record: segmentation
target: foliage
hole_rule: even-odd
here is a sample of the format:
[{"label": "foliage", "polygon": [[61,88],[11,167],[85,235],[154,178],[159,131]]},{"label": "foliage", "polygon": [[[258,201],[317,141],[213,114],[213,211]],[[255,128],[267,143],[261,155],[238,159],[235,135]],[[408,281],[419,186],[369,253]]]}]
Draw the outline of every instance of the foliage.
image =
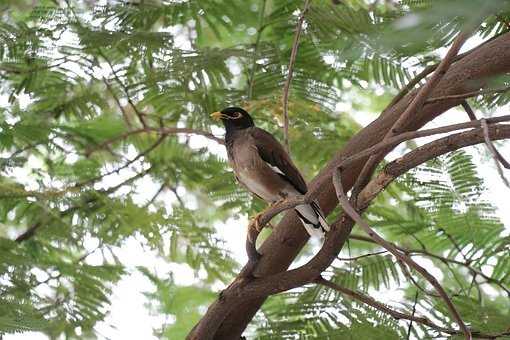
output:
[{"label": "foliage", "polygon": [[[296,22],[303,2],[291,0],[180,1],[158,0],[122,2],[26,0],[0,2],[0,246],[0,334],[38,330],[53,338],[96,337],[96,325],[107,317],[114,285],[134,269],[119,258],[126,244],[134,239],[167,263],[183,265],[197,273],[194,283],[179,283],[177,274],[154,272],[150,266],[138,268],[156,288],[146,295],[151,312],[168,315],[167,323],[154,333],[161,338],[183,339],[222,285],[231,281],[240,265],[224,241],[225,232],[214,227],[230,217],[252,215],[265,206],[235,184],[222,148],[215,138],[222,136],[208,114],[228,105],[244,106],[254,114],[258,125],[282,138],[282,88],[286,78]],[[424,68],[439,61],[440,49],[448,45],[468,20],[483,7],[488,16],[476,34],[487,39],[508,31],[510,4],[506,1],[491,0],[419,1],[346,0],[335,6],[328,0],[316,0],[307,14],[291,87],[289,108],[292,157],[310,180],[359,128],[359,115],[380,112],[395,93]],[[468,153],[459,152],[439,158],[409,173],[381,196],[366,216],[388,240],[414,251],[412,255],[429,261],[442,272],[441,283],[457,296],[455,302],[468,322],[481,331],[496,333],[508,329],[508,290],[510,286],[510,239],[492,204],[481,199],[487,189]],[[406,337],[407,324],[325,288],[309,287],[270,298],[249,329],[256,338],[392,339]],[[386,253],[349,261],[336,261],[328,274],[334,282],[366,294],[397,289],[404,297],[398,308],[409,312],[419,291],[416,305],[446,326],[452,323],[441,301],[426,294],[429,287]],[[477,108],[488,112],[510,102],[508,92],[475,98]],[[381,250],[374,244],[352,239],[342,256],[356,256]],[[412,333],[415,338],[438,335],[415,323]],[[507,76],[491,82],[494,87],[508,86]],[[425,292],[409,281],[412,276]],[[303,255],[315,250],[311,245]]]}]

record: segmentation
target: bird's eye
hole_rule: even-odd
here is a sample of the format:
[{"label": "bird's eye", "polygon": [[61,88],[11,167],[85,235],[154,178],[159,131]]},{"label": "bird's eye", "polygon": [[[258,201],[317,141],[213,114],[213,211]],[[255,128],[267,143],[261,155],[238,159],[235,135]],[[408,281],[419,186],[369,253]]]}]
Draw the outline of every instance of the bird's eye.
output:
[{"label": "bird's eye", "polygon": [[232,119],[238,119],[242,117],[242,114],[239,112],[235,112],[231,118]]}]

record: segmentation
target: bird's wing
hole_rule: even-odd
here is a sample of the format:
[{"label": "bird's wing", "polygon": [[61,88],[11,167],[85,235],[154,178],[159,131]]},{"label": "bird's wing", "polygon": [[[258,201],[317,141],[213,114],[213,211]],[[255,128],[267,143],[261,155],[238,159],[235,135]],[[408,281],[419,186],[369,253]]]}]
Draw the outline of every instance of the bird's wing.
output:
[{"label": "bird's wing", "polygon": [[257,128],[253,128],[250,134],[254,141],[259,154],[262,159],[286,180],[299,192],[304,195],[307,191],[307,186],[305,181],[299,171],[296,167],[283,147],[275,137],[263,129]]}]

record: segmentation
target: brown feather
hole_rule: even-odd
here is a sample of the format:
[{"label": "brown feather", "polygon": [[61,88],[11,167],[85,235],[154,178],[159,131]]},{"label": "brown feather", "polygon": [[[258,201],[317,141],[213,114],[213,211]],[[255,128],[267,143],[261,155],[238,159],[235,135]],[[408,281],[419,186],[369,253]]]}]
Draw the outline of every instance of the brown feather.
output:
[{"label": "brown feather", "polygon": [[255,127],[251,129],[250,133],[254,140],[260,156],[264,161],[277,168],[282,172],[285,177],[299,193],[304,194],[307,192],[307,186],[305,181],[302,176],[281,144],[275,137],[266,131]]}]

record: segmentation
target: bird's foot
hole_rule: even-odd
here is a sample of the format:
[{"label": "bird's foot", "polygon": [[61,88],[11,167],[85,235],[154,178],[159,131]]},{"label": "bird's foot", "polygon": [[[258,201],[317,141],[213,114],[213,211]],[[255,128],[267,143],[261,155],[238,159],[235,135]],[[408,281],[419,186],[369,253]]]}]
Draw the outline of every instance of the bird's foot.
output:
[{"label": "bird's foot", "polygon": [[253,228],[258,232],[260,233],[262,230],[264,226],[261,226],[260,221],[260,219],[264,214],[266,210],[263,211],[258,213],[250,218],[251,220],[249,224],[249,228]]},{"label": "bird's foot", "polygon": [[[251,216],[251,221],[249,226],[250,228],[254,228],[259,232],[261,232],[265,225],[261,226],[260,219],[267,211],[276,206],[283,203],[286,199],[287,198],[281,198],[280,200],[273,202],[266,207],[263,211],[258,213],[252,217]],[[269,222],[265,224],[267,224],[271,227],[273,227]]]},{"label": "bird's foot", "polygon": [[281,204],[287,200],[287,197],[283,197],[277,201],[274,202],[270,204],[268,208],[266,209],[272,208]]}]

